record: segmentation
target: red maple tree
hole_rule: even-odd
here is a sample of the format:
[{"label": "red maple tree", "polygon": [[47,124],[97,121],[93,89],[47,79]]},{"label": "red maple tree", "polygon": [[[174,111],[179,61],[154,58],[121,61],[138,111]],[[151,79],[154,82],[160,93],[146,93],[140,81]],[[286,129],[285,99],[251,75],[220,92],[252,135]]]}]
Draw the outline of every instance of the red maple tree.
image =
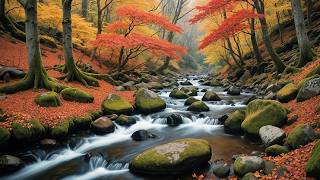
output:
[{"label": "red maple tree", "polygon": [[119,20],[108,25],[106,28],[107,33],[101,34],[97,36],[96,40],[92,42],[93,46],[99,48],[105,48],[109,49],[112,54],[108,57],[114,58],[118,58],[118,72],[120,72],[127,64],[131,59],[134,59],[146,52],[150,53],[157,56],[168,56],[174,59],[179,59],[182,54],[186,54],[186,50],[183,46],[176,45],[165,40],[161,39],[155,35],[148,36],[136,31],[136,27],[141,26],[156,25],[169,31],[173,32],[182,33],[182,29],[180,27],[169,22],[168,19],[163,16],[150,12],[140,10],[135,7],[131,6],[122,6],[115,11],[120,18]]}]

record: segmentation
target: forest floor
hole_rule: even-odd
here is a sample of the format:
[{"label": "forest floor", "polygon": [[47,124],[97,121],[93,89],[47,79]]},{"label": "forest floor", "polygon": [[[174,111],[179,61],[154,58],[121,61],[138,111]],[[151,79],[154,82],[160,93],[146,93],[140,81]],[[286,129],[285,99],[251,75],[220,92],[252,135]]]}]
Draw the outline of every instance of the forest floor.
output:
[{"label": "forest floor", "polygon": [[[67,83],[63,81],[59,82],[72,87],[76,87],[85,91],[94,96],[94,102],[89,104],[66,101],[61,98],[62,106],[51,108],[46,108],[38,106],[34,101],[35,97],[40,93],[48,91],[44,89],[34,90],[33,89],[22,91],[12,94],[8,94],[1,98],[0,99],[1,108],[6,112],[6,115],[10,117],[4,122],[0,122],[0,127],[5,127],[10,129],[12,122],[16,122],[23,123],[31,119],[38,119],[42,124],[46,124],[52,127],[71,117],[80,117],[90,112],[99,110],[103,101],[107,98],[108,94],[112,93],[117,94],[128,100],[128,101],[133,103],[133,92],[129,91],[117,91],[115,86],[110,85],[104,81],[99,81],[100,87],[94,88],[88,88],[77,82],[73,82]],[[26,49],[25,43],[11,39],[12,38],[4,36],[0,38],[0,53],[2,57],[0,59],[0,66],[14,67],[22,70],[26,72],[28,69]],[[43,61],[43,63],[48,72],[49,76],[57,78],[63,76],[59,71],[51,70],[54,65],[60,65],[65,63],[60,60],[63,55],[63,51],[60,49],[51,49],[45,46],[41,46]],[[74,51],[75,59],[82,59],[83,63],[89,63],[91,58],[76,50]],[[100,73],[105,73],[109,71],[106,67],[101,68],[98,63],[94,61],[91,63],[94,70]],[[0,82],[0,86],[5,83]]]}]

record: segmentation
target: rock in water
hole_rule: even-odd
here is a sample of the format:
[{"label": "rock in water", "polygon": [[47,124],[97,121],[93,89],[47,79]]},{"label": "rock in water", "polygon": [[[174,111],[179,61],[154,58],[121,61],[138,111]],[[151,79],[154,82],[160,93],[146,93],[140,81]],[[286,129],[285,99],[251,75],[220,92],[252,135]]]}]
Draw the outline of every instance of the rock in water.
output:
[{"label": "rock in water", "polygon": [[237,96],[235,95],[240,95],[241,91],[241,89],[235,86],[231,86],[228,90],[227,94]]},{"label": "rock in water", "polygon": [[95,132],[95,133],[100,135],[114,132],[115,128],[114,124],[113,123],[109,118],[105,117],[102,117],[98,119],[94,121],[93,121],[91,125],[93,132]]},{"label": "rock in water", "polygon": [[320,141],[318,141],[314,147],[310,158],[307,163],[305,168],[306,170],[307,176],[310,176],[319,179],[320,177]]},{"label": "rock in water", "polygon": [[224,121],[224,126],[227,131],[231,131],[233,133],[237,133],[241,132],[241,123],[244,121],[245,117],[245,112],[242,110],[238,110],[234,112],[226,119],[225,123]]},{"label": "rock in water", "polygon": [[259,133],[261,139],[265,146],[266,147],[268,147],[275,144],[282,144],[283,142],[283,140],[286,136],[285,132],[281,129],[277,127],[269,125],[268,125],[260,128]]},{"label": "rock in water", "polygon": [[137,156],[130,162],[129,166],[129,170],[134,173],[146,174],[153,175],[170,175],[182,174],[188,172],[192,172],[200,167],[208,164],[208,162],[211,158],[211,147],[209,143],[205,140],[197,139],[181,139],[172,142],[154,147],[143,152]]},{"label": "rock in water", "polygon": [[137,118],[136,118],[132,116],[120,115],[116,120],[115,122],[120,125],[123,126],[130,126],[136,123],[137,122]]},{"label": "rock in water", "polygon": [[297,101],[300,102],[307,100],[320,94],[320,78],[316,78],[307,82],[300,90],[297,96]]},{"label": "rock in water", "polygon": [[246,117],[242,124],[241,125],[242,130],[249,134],[255,135],[259,135],[259,129],[264,126],[269,125],[271,125],[279,127],[285,123],[287,118],[287,110],[280,102],[272,100],[266,100],[258,99],[249,103],[246,110]]},{"label": "rock in water", "polygon": [[136,141],[143,141],[147,140],[151,138],[156,138],[157,136],[145,130],[140,130],[135,132],[131,135],[131,138]]},{"label": "rock in water", "polygon": [[197,101],[193,103],[192,103],[190,107],[188,107],[187,111],[188,109],[188,111],[199,112],[210,111],[209,107],[203,102],[201,101]]},{"label": "rock in water", "polygon": [[106,114],[127,114],[127,115],[132,113],[133,111],[133,107],[129,102],[125,100],[121,97],[117,95],[113,94],[110,94],[107,99],[103,102],[102,107],[103,112]]},{"label": "rock in water", "polygon": [[215,92],[211,91],[207,91],[204,95],[202,99],[204,101],[221,101],[221,99]]},{"label": "rock in water", "polygon": [[236,159],[234,163],[234,169],[235,173],[241,176],[245,175],[246,173],[253,172],[263,169],[264,165],[264,161],[260,157],[256,156],[241,156]]},{"label": "rock in water", "polygon": [[173,89],[169,96],[176,99],[186,99],[190,96],[189,95],[182,91],[178,89]]},{"label": "rock in water", "polygon": [[0,157],[0,173],[7,173],[19,170],[23,165],[22,161],[17,157],[9,155],[3,155],[1,156]]},{"label": "rock in water", "polygon": [[311,126],[310,125],[302,124],[295,128],[289,133],[287,138],[286,140],[286,144],[287,144],[293,149],[299,148],[299,147],[307,144],[313,140],[314,140],[316,136],[315,132]]},{"label": "rock in water", "polygon": [[140,112],[144,114],[148,114],[160,111],[166,108],[166,102],[158,96],[155,92],[145,89],[139,89],[136,94],[135,102],[135,106],[139,112]]},{"label": "rock in water", "polygon": [[183,119],[182,119],[181,115],[177,114],[171,114],[171,115],[167,117],[167,122],[168,126],[177,126],[183,123]]},{"label": "rock in water", "polygon": [[201,101],[193,97],[189,97],[185,102],[184,104],[185,106],[189,106],[193,103],[197,101]]}]

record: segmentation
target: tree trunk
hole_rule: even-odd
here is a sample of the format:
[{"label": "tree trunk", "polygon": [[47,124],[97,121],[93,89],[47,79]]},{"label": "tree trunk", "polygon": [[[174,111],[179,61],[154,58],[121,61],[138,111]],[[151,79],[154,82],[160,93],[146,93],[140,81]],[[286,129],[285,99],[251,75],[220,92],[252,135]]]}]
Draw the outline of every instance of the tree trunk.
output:
[{"label": "tree trunk", "polygon": [[42,64],[41,54],[40,50],[40,46],[38,30],[37,13],[37,0],[28,0],[24,1],[19,1],[22,6],[24,7],[26,20],[25,23],[26,38],[26,42],[28,57],[29,72],[24,78],[24,79],[15,84],[7,86],[0,88],[0,92],[9,93],[13,93],[17,91],[24,90],[31,88],[46,88],[55,91],[60,92],[65,86],[60,85],[53,81],[48,77],[47,73]]},{"label": "tree trunk", "polygon": [[[285,65],[280,58],[273,48],[271,39],[270,38],[269,34],[269,30],[267,22],[265,18],[266,17],[259,17],[259,19],[261,26],[262,35],[264,43],[269,54],[271,58],[278,73],[282,73],[285,69],[286,67]],[[254,4],[256,9],[259,14],[265,14],[264,11],[264,5],[262,1],[254,0]]]},{"label": "tree trunk", "polygon": [[[171,58],[169,57],[165,57],[165,59],[163,65],[157,70],[160,72],[162,72],[169,67]],[[174,33],[173,32],[169,32],[167,40],[169,41],[167,42],[172,42],[174,37]]]},{"label": "tree trunk", "polygon": [[308,26],[311,26],[312,24],[312,16],[311,18],[313,7],[313,1],[311,0],[304,0],[306,1],[307,11],[307,22]]},{"label": "tree trunk", "polygon": [[257,65],[259,67],[260,64],[262,63],[263,59],[260,52],[256,37],[255,26],[255,19],[252,18],[250,21],[250,36],[252,45],[253,53],[254,53]]},{"label": "tree trunk", "polygon": [[91,77],[80,70],[76,65],[74,61],[73,53],[72,34],[72,25],[71,14],[72,0],[64,0],[62,1],[63,7],[63,19],[62,23],[63,27],[63,47],[64,51],[65,67],[64,72],[66,72],[66,76],[62,77],[65,81],[78,81],[85,85],[86,86],[97,86],[99,85],[97,80],[96,79]]},{"label": "tree trunk", "polygon": [[88,0],[82,0],[82,17],[87,18],[88,6]]},{"label": "tree trunk", "polygon": [[298,38],[298,43],[300,51],[300,60],[298,66],[301,67],[302,67],[307,63],[313,60],[313,55],[310,42],[306,32],[305,27],[304,17],[302,9],[300,0],[291,0],[291,2],[293,13],[295,25],[297,40]]}]

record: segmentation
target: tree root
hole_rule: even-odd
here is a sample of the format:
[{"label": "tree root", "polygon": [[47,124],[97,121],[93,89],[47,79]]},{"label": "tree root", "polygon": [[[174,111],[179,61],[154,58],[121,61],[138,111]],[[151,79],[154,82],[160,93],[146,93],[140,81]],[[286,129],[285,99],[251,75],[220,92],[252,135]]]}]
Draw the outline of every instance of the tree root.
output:
[{"label": "tree root", "polygon": [[[76,66],[75,69],[71,71],[69,69],[65,76],[60,77],[59,79],[61,79],[67,82],[76,81],[77,81],[81,83],[87,87],[91,86],[98,87],[99,87],[99,83],[97,79],[89,75],[89,73],[84,72],[78,68]],[[66,68],[62,68],[62,71],[65,71]]]}]

